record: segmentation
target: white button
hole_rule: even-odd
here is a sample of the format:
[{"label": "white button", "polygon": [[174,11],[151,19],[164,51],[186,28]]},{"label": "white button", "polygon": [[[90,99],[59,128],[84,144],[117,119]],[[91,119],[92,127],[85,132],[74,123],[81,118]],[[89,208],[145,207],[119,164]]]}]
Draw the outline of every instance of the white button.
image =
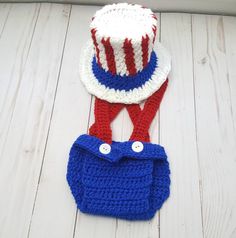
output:
[{"label": "white button", "polygon": [[132,146],[132,150],[135,152],[141,152],[142,151],[144,147],[142,143],[140,141],[137,141],[133,142]]},{"label": "white button", "polygon": [[111,146],[109,144],[105,143],[104,143],[100,145],[99,150],[102,154],[109,154],[111,151]]}]

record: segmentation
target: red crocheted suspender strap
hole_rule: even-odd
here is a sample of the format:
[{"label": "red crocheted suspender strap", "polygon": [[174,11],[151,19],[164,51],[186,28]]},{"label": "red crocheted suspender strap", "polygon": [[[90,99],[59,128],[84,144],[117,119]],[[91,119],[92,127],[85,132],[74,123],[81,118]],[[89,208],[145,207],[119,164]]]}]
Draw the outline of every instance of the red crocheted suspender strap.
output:
[{"label": "red crocheted suspender strap", "polygon": [[121,110],[124,107],[126,107],[133,124],[134,124],[134,128],[130,140],[134,141],[136,140],[140,141],[149,142],[150,138],[148,131],[151,123],[159,107],[167,86],[169,80],[166,80],[158,91],[155,92],[152,96],[148,98],[144,106],[143,111],[138,104],[132,104],[128,105],[117,103],[110,103],[106,101],[102,100],[98,98],[95,99],[95,110],[94,108],[95,116],[95,120],[94,124],[90,127],[89,132],[90,135],[95,136],[99,138],[107,143],[112,144],[112,133],[111,129],[110,124]]},{"label": "red crocheted suspender strap", "polygon": [[112,142],[112,133],[110,125],[110,122],[114,119],[124,106],[123,104],[112,104],[106,101],[96,98],[95,101],[95,106],[94,110],[95,116],[95,120],[94,124],[90,127],[89,132],[90,135],[95,136],[104,141],[107,143],[111,144]]},{"label": "red crocheted suspender strap", "polygon": [[159,108],[162,99],[167,87],[168,82],[168,78],[163,84],[159,90],[154,93],[151,97],[149,97],[145,104],[143,109],[140,114],[135,124],[134,125],[134,129],[130,138],[130,140],[135,141],[135,140],[142,141],[147,141],[147,133],[151,124],[152,121],[155,116],[157,111]]},{"label": "red crocheted suspender strap", "polygon": [[[142,111],[139,104],[129,104],[131,105],[126,105],[126,108],[133,124],[134,125],[136,124],[140,115],[140,114]],[[147,131],[146,135],[143,135],[144,137],[143,141],[148,142],[150,141],[150,137],[148,132]]]},{"label": "red crocheted suspender strap", "polygon": [[[110,118],[110,122],[112,122],[124,106],[124,104],[116,103],[118,104],[113,104],[112,107],[110,105],[110,112],[109,110],[108,114]],[[90,127],[89,132],[90,135],[98,137],[97,131],[99,131],[99,129],[97,125],[96,120],[93,125]]]}]

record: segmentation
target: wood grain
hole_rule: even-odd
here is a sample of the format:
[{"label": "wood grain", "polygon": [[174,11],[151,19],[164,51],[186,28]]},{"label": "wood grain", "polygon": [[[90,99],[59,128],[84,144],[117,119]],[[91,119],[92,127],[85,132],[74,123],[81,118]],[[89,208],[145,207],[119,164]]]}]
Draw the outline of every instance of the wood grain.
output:
[{"label": "wood grain", "polygon": [[162,103],[160,113],[160,142],[166,149],[169,159],[171,171],[171,192],[169,200],[164,205],[160,212],[160,236],[165,238],[174,237],[194,237],[198,238],[203,237],[202,229],[201,216],[200,195],[199,184],[200,180],[197,154],[195,122],[194,101],[193,73],[192,54],[191,21],[191,14],[162,14],[161,16],[161,42],[170,52],[172,56],[172,70],[169,79],[169,87]]},{"label": "wood grain", "polygon": [[12,4],[11,6],[11,4],[4,3],[6,4],[0,4],[0,39],[2,34],[2,33],[4,29],[5,25],[9,15],[9,13],[11,9]]},{"label": "wood grain", "polygon": [[[118,219],[84,214],[78,211],[66,181],[66,169],[69,151],[73,142],[80,134],[87,133],[88,128],[94,121],[93,109],[94,98],[89,95],[79,80],[78,67],[81,53],[86,41],[90,38],[89,25],[92,16],[99,7],[35,3],[31,4],[0,4],[0,225],[0,237],[9,238],[101,238],[161,238],[176,237],[187,238],[191,237],[202,238],[236,238],[236,165],[236,43],[236,17],[162,13],[157,15],[160,20],[159,37],[164,46],[169,50],[172,56],[172,69],[169,79],[169,85],[160,109],[153,122],[150,131],[152,142],[159,143],[164,146],[168,155],[171,169],[171,196],[152,220],[145,222],[131,222]],[[123,141],[128,139],[133,127],[126,110],[123,110],[112,123],[113,139]]]},{"label": "wood grain", "polygon": [[[30,210],[24,212],[20,207],[24,208],[24,204],[21,204],[22,198],[22,194],[21,190],[25,183],[24,179],[18,179],[19,175],[19,167],[22,162],[19,158],[22,152],[19,148],[24,134],[20,133],[21,131],[23,121],[16,121],[21,116],[25,116],[21,114],[21,107],[17,101],[20,93],[19,90],[22,79],[22,71],[24,70],[27,59],[27,53],[30,49],[30,45],[39,10],[39,4],[22,5],[14,4],[8,7],[4,3],[4,6],[1,5],[1,24],[2,28],[0,42],[0,100],[0,194],[1,192],[0,201],[0,237],[9,237],[14,234],[14,230],[19,233],[25,233],[25,229],[24,222],[27,221]],[[22,219],[19,223],[20,226],[17,225],[17,217]]]},{"label": "wood grain", "polygon": [[234,17],[223,17],[223,21],[224,31],[223,31],[225,43],[226,58],[227,68],[227,80],[229,89],[229,93],[231,116],[233,120],[233,130],[236,131],[236,69],[235,65],[236,59],[236,43],[235,45],[236,39],[236,32],[235,28],[236,24],[236,18]]},{"label": "wood grain", "polygon": [[[6,67],[13,67],[12,72],[5,71],[5,75],[11,83],[5,99],[3,111],[3,119],[8,129],[4,140],[4,144],[1,155],[0,168],[0,204],[1,208],[0,219],[1,226],[0,237],[27,237],[40,171],[48,132],[60,65],[68,17],[63,10],[68,12],[68,5],[60,5],[42,4],[37,23],[34,30],[35,20],[35,13],[40,5],[36,4],[21,4],[15,6],[10,13],[3,35],[8,39],[10,44],[14,38],[14,32],[18,38],[12,49],[6,39],[5,48],[5,52],[10,52],[10,57],[16,57],[16,62],[7,64]],[[21,29],[18,33],[17,23]],[[21,27],[20,23],[24,19]]]},{"label": "wood grain", "polygon": [[[235,157],[236,153],[236,142],[235,123],[233,113],[232,95],[235,94],[236,87],[231,88],[233,78],[235,78],[232,73],[232,65],[228,66],[227,63],[233,54],[233,46],[230,45],[226,54],[226,47],[224,23],[223,17],[219,16],[207,16],[193,15],[193,37],[195,86],[196,104],[196,115],[197,135],[200,166],[202,182],[202,200],[203,222],[204,234],[206,238],[211,237],[219,238],[224,237],[235,237],[236,225],[236,191],[232,188],[236,187],[235,173],[236,169]],[[235,40],[235,28],[230,28],[230,20],[227,25],[229,26],[227,37],[230,42],[232,31]],[[231,67],[231,71],[230,75],[227,67]]]},{"label": "wood grain", "polygon": [[26,5],[22,4],[12,4],[8,10],[5,4],[3,5],[6,7],[1,7],[2,11],[1,24],[2,28],[0,42],[0,66],[1,64],[0,73],[0,81],[1,85],[0,90],[0,148],[0,155],[1,153],[8,133],[14,110],[21,81],[22,81],[22,72],[24,71],[26,62],[28,58],[28,54],[34,32],[34,28],[37,20],[40,4],[32,4]]}]

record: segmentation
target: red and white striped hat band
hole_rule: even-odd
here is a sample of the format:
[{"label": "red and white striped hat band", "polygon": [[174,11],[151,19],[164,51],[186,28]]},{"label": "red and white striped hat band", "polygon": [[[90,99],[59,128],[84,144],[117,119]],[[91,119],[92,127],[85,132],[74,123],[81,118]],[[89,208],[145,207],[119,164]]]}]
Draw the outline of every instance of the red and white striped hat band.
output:
[{"label": "red and white striped hat band", "polygon": [[[98,10],[94,16],[90,25],[91,39],[83,51],[80,62],[80,78],[89,92],[101,99],[114,103],[124,103],[129,104],[134,103],[138,103],[147,98],[160,88],[166,79],[171,68],[171,61],[170,56],[164,47],[159,42],[155,43],[157,32],[157,19],[154,13],[149,9],[138,5],[123,3],[107,5]],[[119,75],[119,79],[123,80],[121,84],[130,82],[130,87],[113,87],[111,81],[116,83],[118,79],[114,77]],[[153,71],[148,77],[145,72],[153,62],[153,52],[155,52],[156,58]],[[95,74],[93,65],[94,63],[108,75]],[[142,78],[145,74],[145,80]]]},{"label": "red and white striped hat band", "polygon": [[139,5],[134,5],[124,3],[120,4],[108,5],[98,11],[93,18],[90,26],[92,39],[94,45],[97,63],[104,69],[114,74],[125,75],[134,75],[141,70],[148,64],[157,32],[157,19],[154,13],[150,9],[142,7]]}]

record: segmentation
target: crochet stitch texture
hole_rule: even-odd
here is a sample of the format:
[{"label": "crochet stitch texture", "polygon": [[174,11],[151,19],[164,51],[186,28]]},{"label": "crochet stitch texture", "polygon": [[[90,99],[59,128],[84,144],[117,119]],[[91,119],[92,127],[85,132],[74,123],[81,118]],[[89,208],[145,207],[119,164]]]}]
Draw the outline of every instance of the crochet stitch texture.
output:
[{"label": "crochet stitch texture", "polygon": [[[148,131],[151,123],[158,109],[167,86],[168,81],[166,81],[159,90],[150,97],[146,102],[142,111],[138,104],[127,105],[121,104],[112,104],[97,98],[95,102],[95,123],[89,128],[90,135],[82,135],[73,143],[70,153],[67,174],[67,180],[78,207],[83,212],[99,215],[112,216],[119,218],[131,220],[144,220],[151,219],[169,196],[170,174],[169,166],[164,148],[162,146],[150,143],[150,139]],[[129,141],[123,142],[118,142],[112,141],[112,133],[110,123],[113,120],[123,107],[126,107],[134,125],[134,129]],[[105,144],[111,150],[105,153],[100,148]],[[141,145],[141,149],[134,148],[134,145]]]},{"label": "crochet stitch texture", "polygon": [[111,142],[112,154],[105,156],[98,151],[99,146],[104,142],[99,139],[88,135],[82,135],[76,140],[71,149],[68,170],[67,179],[76,202],[79,209],[83,212],[99,215],[114,216],[118,218],[133,220],[146,220],[152,218],[157,210],[161,207],[163,203],[169,195],[169,186],[170,182],[169,175],[169,167],[166,155],[163,147],[149,143],[144,143],[144,150],[138,154],[132,151],[131,147],[133,142],[132,141],[124,142]]},{"label": "crochet stitch texture", "polygon": [[128,76],[113,75],[112,73],[108,72],[107,72],[99,66],[94,57],[92,64],[93,73],[100,83],[108,88],[118,90],[122,90],[129,91],[143,86],[151,77],[154,72],[156,67],[158,63],[158,60],[156,55],[154,51],[153,51],[151,55],[151,57],[150,61],[146,67],[140,73],[136,75]]},{"label": "crochet stitch texture", "polygon": [[155,91],[159,89],[166,79],[171,67],[170,61],[170,56],[166,49],[158,42],[154,44],[157,33],[157,19],[154,13],[150,9],[134,4],[120,3],[105,6],[95,14],[90,25],[91,36],[92,40],[88,42],[81,56],[79,69],[81,82],[86,86],[87,91],[99,98],[114,103],[126,103],[124,104],[138,103],[152,95]]},{"label": "crochet stitch texture", "polygon": [[[114,4],[105,6],[95,14],[90,25],[90,28],[94,45],[96,45],[96,59],[100,62],[100,66],[113,74],[126,75],[134,75],[143,69],[149,61],[156,35],[157,19],[154,13],[150,9],[134,4],[121,3],[119,4]],[[138,25],[138,31],[136,30]]]},{"label": "crochet stitch texture", "polygon": [[[170,176],[169,164],[163,147],[150,142],[149,128],[155,116],[167,87],[168,81],[167,77],[171,67],[169,54],[159,42],[154,45],[157,32],[157,19],[154,13],[149,9],[135,4],[120,3],[105,6],[94,15],[90,27],[92,39],[85,48],[81,58],[79,71],[81,80],[89,93],[95,96],[95,105],[94,109],[95,121],[89,129],[89,134],[80,135],[72,146],[70,151],[67,172],[67,180],[79,211],[96,215],[102,215],[131,220],[146,220],[151,219],[169,196]],[[126,109],[133,124],[133,131],[128,141],[120,142],[112,140],[112,134],[111,123],[122,109]],[[146,99],[143,109],[137,104]]]}]

